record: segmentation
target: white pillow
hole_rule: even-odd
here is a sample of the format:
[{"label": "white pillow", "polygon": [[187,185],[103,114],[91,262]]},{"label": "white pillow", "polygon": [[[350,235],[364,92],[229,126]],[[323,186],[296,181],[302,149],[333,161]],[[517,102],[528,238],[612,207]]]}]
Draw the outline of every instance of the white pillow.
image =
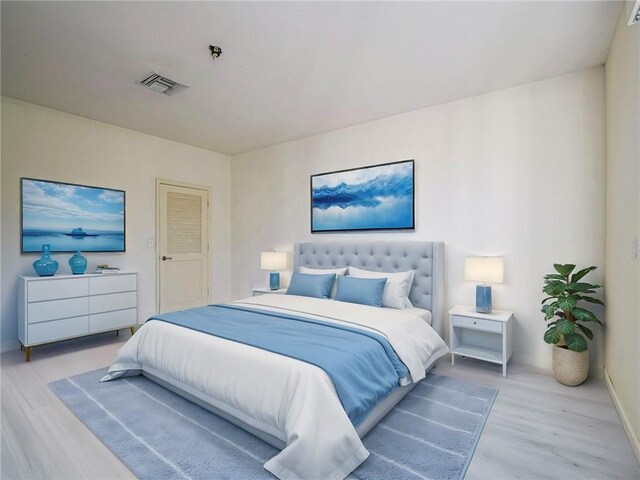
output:
[{"label": "white pillow", "polygon": [[387,280],[384,289],[382,302],[384,307],[399,309],[404,309],[411,304],[408,299],[408,295],[416,272],[413,270],[392,273],[386,272],[379,272],[364,270],[353,267],[349,267],[349,275],[358,278],[386,278]]},{"label": "white pillow", "polygon": [[[318,275],[335,273],[337,276],[341,275],[345,276],[347,268],[325,269],[316,269],[300,266],[299,269],[299,273],[308,274],[313,274]],[[330,298],[334,298],[336,294],[337,284],[336,278],[333,284],[329,296]]]}]

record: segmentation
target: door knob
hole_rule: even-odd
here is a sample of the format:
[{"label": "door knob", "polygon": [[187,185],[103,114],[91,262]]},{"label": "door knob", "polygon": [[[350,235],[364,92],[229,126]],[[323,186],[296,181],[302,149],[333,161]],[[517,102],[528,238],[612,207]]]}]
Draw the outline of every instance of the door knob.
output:
[{"label": "door knob", "polygon": [[172,257],[164,256],[163,257],[162,255],[161,260],[165,261],[168,260],[172,260]]}]

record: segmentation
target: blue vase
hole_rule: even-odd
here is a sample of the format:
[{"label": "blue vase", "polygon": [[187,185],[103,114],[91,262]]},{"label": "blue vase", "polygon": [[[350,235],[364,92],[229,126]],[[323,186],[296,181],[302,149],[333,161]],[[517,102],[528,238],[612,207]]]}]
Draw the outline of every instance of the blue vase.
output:
[{"label": "blue vase", "polygon": [[280,287],[280,276],[279,272],[271,272],[270,275],[270,290],[278,290]]},{"label": "blue vase", "polygon": [[50,244],[43,244],[41,258],[33,262],[33,267],[36,272],[39,276],[53,276],[58,268],[58,262],[52,259],[50,253]]},{"label": "blue vase", "polygon": [[480,313],[489,314],[492,312],[492,287],[489,285],[476,285],[476,311]]},{"label": "blue vase", "polygon": [[87,259],[82,255],[80,251],[77,251],[68,261],[69,267],[70,265],[71,270],[74,275],[80,275],[84,274],[87,268]]}]

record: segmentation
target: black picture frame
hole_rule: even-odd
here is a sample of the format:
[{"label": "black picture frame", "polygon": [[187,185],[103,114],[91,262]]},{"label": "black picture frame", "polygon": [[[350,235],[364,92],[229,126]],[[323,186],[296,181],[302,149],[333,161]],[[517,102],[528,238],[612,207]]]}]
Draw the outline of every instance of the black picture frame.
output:
[{"label": "black picture frame", "polygon": [[[20,180],[20,243],[20,250],[21,254],[38,254],[42,252],[31,250],[24,250],[24,184],[25,180],[78,187],[117,192],[123,195],[123,250],[87,250],[82,252],[87,253],[125,253],[127,241],[127,222],[126,191],[112,188],[58,181],[27,177],[21,177]],[[78,249],[66,250],[58,250],[51,247],[51,253],[75,253]]]},{"label": "black picture frame", "polygon": [[[312,234],[321,233],[357,232],[392,231],[410,231],[415,230],[415,162],[416,160],[412,159],[398,161],[339,170],[310,175],[310,198],[310,229]],[[412,172],[412,206],[411,225],[398,227],[383,227],[361,228],[329,229],[314,229],[313,212],[313,182],[314,178],[323,176],[368,169],[402,164],[404,163],[410,163]]]}]

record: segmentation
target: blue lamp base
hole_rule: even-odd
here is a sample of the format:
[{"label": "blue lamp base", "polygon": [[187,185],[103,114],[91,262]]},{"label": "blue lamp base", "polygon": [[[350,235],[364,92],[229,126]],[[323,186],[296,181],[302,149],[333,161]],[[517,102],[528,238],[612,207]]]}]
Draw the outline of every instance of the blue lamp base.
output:
[{"label": "blue lamp base", "polygon": [[492,287],[489,285],[476,285],[476,312],[488,314],[492,312]]},{"label": "blue lamp base", "polygon": [[269,282],[269,286],[271,290],[278,290],[280,287],[280,274],[277,272],[272,272],[270,273]]}]

